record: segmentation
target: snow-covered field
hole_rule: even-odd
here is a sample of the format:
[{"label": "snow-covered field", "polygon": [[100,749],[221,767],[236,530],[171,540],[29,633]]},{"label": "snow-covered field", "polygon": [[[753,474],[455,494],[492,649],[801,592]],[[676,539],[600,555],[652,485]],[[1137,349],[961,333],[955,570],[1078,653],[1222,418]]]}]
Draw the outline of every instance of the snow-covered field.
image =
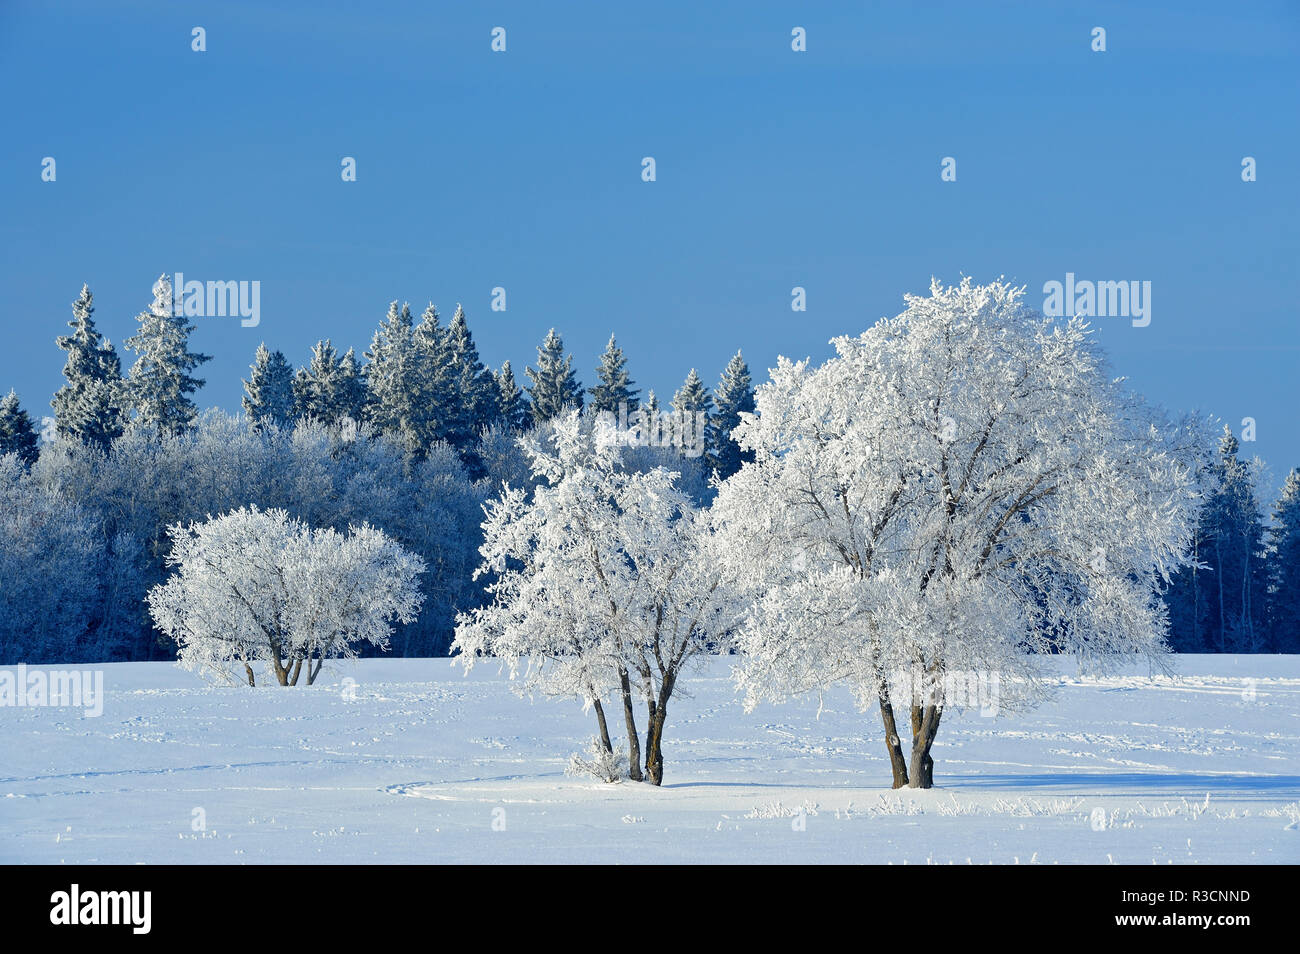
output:
[{"label": "snow-covered field", "polygon": [[1300,657],[1181,657],[1176,678],[1076,679],[1063,659],[1060,693],[1033,713],[990,719],[973,712],[945,719],[935,746],[936,790],[892,792],[877,717],[856,712],[843,692],[818,699],[745,713],[728,680],[729,661],[714,659],[672,705],[667,733],[665,785],[603,784],[564,775],[567,758],[591,736],[595,720],[573,703],[518,699],[491,665],[465,676],[447,660],[375,660],[331,665],[314,688],[212,688],[168,663],[103,666],[107,694],[102,717],[86,718],[72,709],[0,707],[0,861],[55,863],[669,862],[673,861],[943,863],[1300,863]]}]

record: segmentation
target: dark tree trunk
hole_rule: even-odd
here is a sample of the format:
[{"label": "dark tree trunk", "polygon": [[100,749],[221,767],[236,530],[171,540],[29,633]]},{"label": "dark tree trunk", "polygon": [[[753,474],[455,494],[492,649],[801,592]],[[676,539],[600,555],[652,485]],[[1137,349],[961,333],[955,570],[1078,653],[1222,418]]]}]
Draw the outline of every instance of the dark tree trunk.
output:
[{"label": "dark tree trunk", "polygon": [[606,720],[602,705],[599,699],[593,696],[592,701],[598,723],[601,743],[606,753],[612,753],[612,745],[609,734]]},{"label": "dark tree trunk", "polygon": [[893,706],[887,693],[882,693],[879,697],[879,705],[885,732],[886,745],[890,760],[893,777],[892,788],[897,789],[907,786],[909,782],[906,762],[902,753]]},{"label": "dark tree trunk", "polygon": [[251,687],[255,687],[255,678],[254,671],[246,661],[244,665],[248,684]]},{"label": "dark tree trunk", "polygon": [[293,668],[289,680],[289,686],[297,686],[303,662],[302,658],[300,657],[294,661]]},{"label": "dark tree trunk", "polygon": [[930,754],[931,747],[936,736],[942,714],[942,706],[932,704],[927,706],[913,705],[911,709],[911,717],[913,736],[911,759],[911,776],[910,787],[928,789],[933,787],[933,760]]},{"label": "dark tree trunk", "polygon": [[629,774],[632,781],[642,781],[643,777],[640,764],[640,752],[639,737],[636,725],[628,672],[626,668],[620,665],[619,669],[620,683],[629,749],[628,757],[629,761]]},{"label": "dark tree trunk", "polygon": [[647,731],[645,768],[647,780],[657,786],[662,784],[663,776],[663,766],[662,743],[668,702],[674,687],[675,676],[671,672],[664,675],[657,702],[649,701],[650,719]]},{"label": "dark tree trunk", "polygon": [[323,656],[316,660],[314,667],[311,657],[307,661],[307,686],[313,685],[323,666]]}]

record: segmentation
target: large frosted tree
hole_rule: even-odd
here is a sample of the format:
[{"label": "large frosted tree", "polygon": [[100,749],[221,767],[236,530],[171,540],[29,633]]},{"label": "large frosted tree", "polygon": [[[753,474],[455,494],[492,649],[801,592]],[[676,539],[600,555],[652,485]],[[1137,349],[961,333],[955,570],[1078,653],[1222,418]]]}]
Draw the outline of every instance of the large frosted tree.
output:
[{"label": "large frosted tree", "polygon": [[483,365],[469,329],[463,308],[458,304],[445,333],[444,355],[449,365],[450,398],[454,398],[445,436],[449,443],[464,453],[477,440],[481,431],[496,419],[498,408],[497,381],[492,372]]},{"label": "large frosted tree", "polygon": [[138,355],[129,375],[128,386],[135,413],[134,425],[148,429],[156,429],[164,435],[177,435],[191,427],[197,417],[197,409],[190,396],[206,383],[190,374],[202,363],[211,360],[209,356],[189,351],[188,338],[194,327],[174,306],[171,281],[164,273],[153,286],[154,300],[148,309],[137,316],[139,330],[124,343]]},{"label": "large frosted tree", "polygon": [[127,418],[126,400],[119,359],[111,343],[101,336],[93,321],[93,296],[86,284],[72,305],[73,317],[69,324],[73,333],[56,338],[57,346],[68,353],[63,372],[66,383],[55,393],[51,403],[59,436],[90,442],[106,449],[122,432]]},{"label": "large frosted tree", "polygon": [[529,389],[529,405],[534,423],[543,423],[570,409],[581,409],[583,405],[583,391],[572,369],[572,355],[565,355],[562,338],[551,328],[542,345],[538,347],[537,368],[526,367],[526,373],[531,383]]},{"label": "large frosted tree", "polygon": [[294,419],[293,371],[284,354],[278,350],[271,353],[262,342],[256,352],[249,379],[243,379],[245,394],[241,401],[242,407],[249,420],[255,423],[270,423],[281,427],[290,425]]},{"label": "large frosted tree", "polygon": [[[954,288],[933,282],[929,297],[907,296],[905,311],[856,337],[835,338],[836,356],[817,368],[783,359],[756,395],[757,414],[742,419],[736,438],[756,456],[722,485],[712,511],[720,539],[717,550],[748,609],[738,637],[743,651],[739,681],[749,705],[845,683],[862,708],[878,709],[895,786],[931,787],[934,744],[945,709],[973,701],[960,690],[979,674],[998,674],[997,706],[1005,712],[1042,694],[1038,657],[1055,651],[1074,654],[1083,668],[1099,672],[1137,654],[1164,665],[1165,617],[1155,586],[1187,559],[1198,500],[1194,448],[1204,435],[1145,406],[1111,376],[1084,320],[1056,323],[1025,308],[1022,291],[999,282],[977,287],[967,279]],[[911,758],[904,758],[898,721],[912,724]]]}]

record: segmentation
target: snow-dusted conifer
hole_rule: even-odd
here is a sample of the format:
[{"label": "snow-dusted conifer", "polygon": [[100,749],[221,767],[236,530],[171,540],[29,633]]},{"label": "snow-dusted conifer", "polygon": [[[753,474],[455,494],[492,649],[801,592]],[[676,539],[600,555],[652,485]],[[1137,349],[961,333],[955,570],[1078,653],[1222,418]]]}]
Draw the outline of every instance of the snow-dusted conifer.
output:
[{"label": "snow-dusted conifer", "polygon": [[63,372],[66,382],[55,394],[51,402],[57,431],[62,437],[91,442],[106,448],[123,432],[127,416],[125,395],[119,359],[111,343],[101,336],[93,322],[93,296],[86,284],[72,306],[73,318],[69,323],[73,333],[57,338],[57,345],[68,353]]},{"label": "snow-dusted conifer", "polygon": [[38,436],[27,413],[21,406],[17,395],[12,389],[7,396],[0,400],[0,456],[15,454],[26,466],[34,463],[39,456],[38,443]]},{"label": "snow-dusted conifer", "polygon": [[723,373],[714,395],[715,410],[710,451],[710,462],[720,478],[724,479],[737,471],[744,461],[752,459],[752,453],[743,451],[732,436],[732,432],[740,423],[742,414],[752,413],[754,409],[754,392],[751,374],[739,350],[730,360]]},{"label": "snow-dusted conifer", "polygon": [[245,394],[240,403],[248,419],[256,424],[267,423],[282,427],[290,425],[294,419],[293,371],[284,354],[278,350],[271,353],[262,342],[256,352],[249,379],[243,380]]},{"label": "snow-dusted conifer", "polygon": [[194,327],[174,306],[171,281],[164,273],[153,286],[154,300],[148,309],[137,316],[140,327],[135,335],[127,339],[126,346],[138,355],[129,375],[128,386],[135,412],[134,425],[169,435],[179,434],[191,427],[198,413],[190,396],[206,382],[190,374],[199,364],[210,360],[210,356],[188,351],[188,338]]},{"label": "snow-dusted conifer", "polygon": [[542,345],[538,347],[537,369],[526,367],[526,374],[532,384],[528,389],[531,415],[534,423],[543,423],[571,409],[581,409],[583,405],[583,391],[572,369],[572,355],[565,356],[562,338],[551,328]]},{"label": "snow-dusted conifer", "polygon": [[637,410],[639,389],[634,388],[627,369],[627,360],[623,350],[617,346],[615,335],[611,335],[596,372],[597,384],[589,389],[591,409],[596,412],[607,412],[622,421],[625,414],[629,420]]}]

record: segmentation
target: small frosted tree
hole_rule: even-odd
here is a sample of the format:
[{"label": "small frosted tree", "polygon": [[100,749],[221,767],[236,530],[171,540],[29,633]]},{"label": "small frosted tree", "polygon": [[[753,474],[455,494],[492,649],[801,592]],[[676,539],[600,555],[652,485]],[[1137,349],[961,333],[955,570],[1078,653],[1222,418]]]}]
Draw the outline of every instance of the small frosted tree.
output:
[{"label": "small frosted tree", "polygon": [[737,471],[745,460],[752,459],[752,455],[742,451],[731,434],[739,426],[742,414],[754,412],[754,393],[751,374],[739,350],[726,366],[714,395],[715,413],[709,453],[711,464],[721,479],[728,477]]},{"label": "small frosted tree", "polygon": [[417,581],[425,563],[372,526],[352,527],[346,535],[331,529],[314,530],[280,510],[261,510],[251,506],[199,523],[171,526],[172,550],[166,562],[176,570],[168,580],[150,590],[147,600],[155,625],[177,643],[179,664],[229,682],[232,664],[243,667],[249,686],[255,685],[254,664],[264,662],[282,686],[297,685],[305,664],[307,685],[313,684],[326,658],[353,658],[362,643],[386,647],[395,620],[406,624],[415,620],[422,598]]},{"label": "small frosted tree", "polygon": [[641,743],[635,718],[634,699],[638,695],[647,707],[644,775],[655,785],[663,781],[663,739],[669,702],[687,665],[721,641],[725,606],[718,589],[717,561],[707,554],[709,528],[686,495],[676,488],[677,475],[661,467],[638,473],[623,466],[620,447],[626,440],[602,419],[582,418],[575,409],[523,440],[540,483],[531,494],[510,486],[485,508],[482,575],[491,574],[489,605],[459,616],[454,648],[468,670],[482,657],[496,657],[508,666],[518,691],[576,697],[596,712],[599,764],[613,764],[614,751],[604,707],[604,698],[617,694],[624,716],[631,778],[641,780]]},{"label": "small frosted tree", "polygon": [[595,412],[606,412],[617,417],[621,414],[626,418],[638,410],[638,392],[627,370],[627,359],[622,349],[618,347],[615,336],[611,335],[596,371],[597,384],[589,389],[590,399],[589,405]]},{"label": "small frosted tree", "polygon": [[[1198,503],[1195,459],[1205,438],[1196,426],[1171,423],[1111,379],[1082,319],[1056,324],[1022,305],[1023,290],[1000,283],[973,287],[968,278],[955,288],[932,283],[930,297],[907,296],[905,311],[856,337],[835,338],[836,357],[815,368],[783,359],[757,394],[757,415],[743,414],[736,439],[756,457],[721,485],[712,511],[731,580],[747,594],[748,614],[738,637],[746,660],[738,678],[749,704],[846,683],[862,708],[879,708],[895,786],[930,787],[934,779],[931,749],[946,707],[970,702],[953,693],[954,678],[981,672],[997,674],[1002,710],[1041,696],[1037,658],[1052,651],[1074,654],[1086,670],[1104,670],[1133,653],[1164,666],[1166,616],[1155,589],[1187,559]],[[898,704],[913,728],[910,761],[901,751]]]}]

